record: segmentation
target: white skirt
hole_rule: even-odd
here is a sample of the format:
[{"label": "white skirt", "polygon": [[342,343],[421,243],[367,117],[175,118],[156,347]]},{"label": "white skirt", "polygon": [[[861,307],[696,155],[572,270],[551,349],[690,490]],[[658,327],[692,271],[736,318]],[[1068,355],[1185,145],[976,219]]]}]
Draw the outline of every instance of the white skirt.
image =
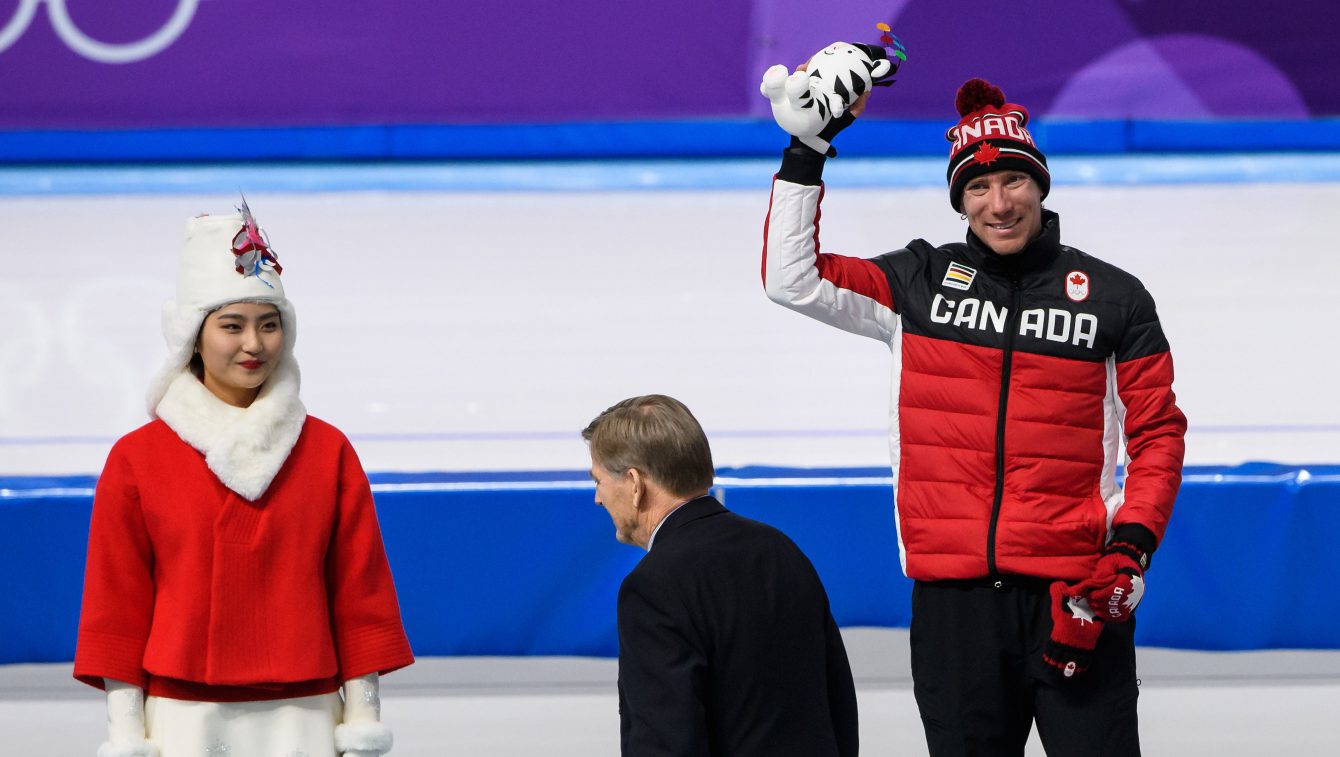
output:
[{"label": "white skirt", "polygon": [[146,739],[158,746],[161,757],[335,757],[334,728],[342,719],[342,701],[337,692],[322,695],[267,701],[231,703],[187,701],[151,696],[145,702]]}]

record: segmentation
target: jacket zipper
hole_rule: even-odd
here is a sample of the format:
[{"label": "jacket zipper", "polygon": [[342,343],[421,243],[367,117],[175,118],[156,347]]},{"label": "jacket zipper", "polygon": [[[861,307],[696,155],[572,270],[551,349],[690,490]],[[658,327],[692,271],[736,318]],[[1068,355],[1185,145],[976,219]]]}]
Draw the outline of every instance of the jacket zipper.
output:
[{"label": "jacket zipper", "polygon": [[1011,295],[1011,302],[1006,332],[998,406],[998,416],[996,434],[996,477],[992,509],[987,538],[987,560],[990,576],[994,578],[999,575],[996,562],[996,533],[1003,497],[1005,470],[1005,428],[1012,363],[1014,339],[1020,320],[1020,279],[1016,276],[1010,279]]}]

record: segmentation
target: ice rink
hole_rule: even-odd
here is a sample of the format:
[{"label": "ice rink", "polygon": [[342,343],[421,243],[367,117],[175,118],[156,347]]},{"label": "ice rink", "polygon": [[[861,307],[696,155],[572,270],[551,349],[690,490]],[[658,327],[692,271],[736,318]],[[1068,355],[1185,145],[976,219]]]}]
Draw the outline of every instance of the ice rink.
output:
[{"label": "ice rink", "polygon": [[[442,658],[425,660],[384,680],[383,717],[396,733],[396,757],[441,757],[445,755],[487,755],[502,757],[617,755],[619,748],[615,661],[580,658]],[[1264,755],[1330,755],[1340,739],[1336,705],[1340,700],[1340,652],[1299,651],[1216,654],[1145,649],[1139,651],[1141,681],[1140,714],[1143,753],[1152,757],[1260,757]],[[16,757],[63,757],[92,754],[105,732],[101,694],[73,682],[65,665],[52,666],[0,666],[0,726]],[[924,757],[927,752],[911,686],[905,630],[844,629],[856,681],[863,754]],[[1026,754],[1033,757],[1044,755],[1034,730]]]},{"label": "ice rink", "polygon": [[[300,317],[298,346],[308,410],[348,432],[369,471],[582,469],[589,463],[577,432],[600,410],[626,396],[660,391],[685,400],[709,432],[717,465],[885,465],[889,358],[884,346],[807,320],[768,302],[759,283],[759,257],[771,162],[743,163],[757,175],[726,188],[664,188],[649,167],[648,190],[583,186],[580,173],[537,186],[457,189],[366,182],[307,191],[275,169],[217,175],[160,173],[124,192],[27,193],[0,197],[0,222],[7,231],[0,285],[0,475],[97,473],[114,438],[146,420],[141,397],[162,353],[158,308],[171,294],[183,220],[199,212],[230,213],[241,187],[281,258],[287,292]],[[1154,296],[1176,361],[1178,399],[1189,420],[1187,463],[1340,463],[1340,393],[1335,392],[1340,305],[1329,268],[1338,249],[1331,223],[1340,204],[1340,181],[1130,183],[1057,182],[1046,205],[1062,217],[1063,240],[1139,275]],[[612,661],[564,658],[432,659],[386,680],[384,713],[397,733],[396,756],[616,754],[619,732]],[[1141,722],[1148,755],[1334,754],[1340,739],[1340,651],[1216,653],[1142,649]],[[105,726],[99,697],[70,680],[68,666],[0,666],[0,755],[92,755]],[[916,236],[938,243],[961,239],[965,225],[950,208],[942,186],[846,185],[834,173],[823,204],[823,250],[867,257],[897,248]],[[907,667],[905,630],[847,629],[860,696],[863,743],[868,754],[925,755]]]},{"label": "ice rink", "polygon": [[[284,169],[258,168],[247,197],[278,251],[300,322],[297,348],[307,409],[349,433],[369,470],[464,470],[581,469],[587,462],[577,433],[598,411],[627,396],[660,391],[681,398],[697,413],[712,440],[717,464],[880,465],[887,463],[888,354],[885,346],[808,320],[768,302],[760,284],[760,247],[772,162],[757,161],[720,168],[746,172],[736,188],[621,191],[367,191],[368,179],[342,191],[270,192],[266,186],[286,187]],[[1336,248],[1328,228],[1340,199],[1340,182],[1131,184],[1103,161],[1071,161],[1071,175],[1106,171],[1115,182],[1093,186],[1057,183],[1046,205],[1061,214],[1064,241],[1134,272],[1154,295],[1176,361],[1176,392],[1190,422],[1187,463],[1340,462],[1340,395],[1333,390],[1340,305],[1328,272]],[[0,197],[0,221],[8,231],[0,309],[0,473],[97,473],[112,440],[146,420],[142,395],[162,353],[159,307],[171,295],[183,221],[192,214],[232,212],[244,171],[218,178],[201,168],[142,181],[159,190],[223,185],[211,192]],[[916,236],[940,243],[962,238],[965,228],[940,187],[846,187],[832,170],[821,221],[824,251],[867,256],[898,248]],[[552,188],[582,187],[585,174],[545,166]]]}]

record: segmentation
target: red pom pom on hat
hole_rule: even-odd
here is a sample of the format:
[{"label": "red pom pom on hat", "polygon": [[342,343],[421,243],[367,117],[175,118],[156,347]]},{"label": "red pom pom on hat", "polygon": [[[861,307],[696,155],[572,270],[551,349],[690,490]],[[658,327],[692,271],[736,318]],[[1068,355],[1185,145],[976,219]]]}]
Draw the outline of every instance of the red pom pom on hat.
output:
[{"label": "red pom pom on hat", "polygon": [[1022,105],[1007,103],[1001,88],[980,78],[971,78],[958,89],[955,101],[961,120],[946,131],[946,139],[952,144],[949,165],[946,175],[950,190],[951,205],[960,213],[962,192],[968,181],[976,176],[1007,169],[1025,171],[1037,181],[1044,199],[1050,190],[1050,175],[1045,158],[1026,128],[1029,119],[1027,111]]},{"label": "red pom pom on hat", "polygon": [[995,85],[981,78],[972,78],[965,82],[958,90],[955,103],[958,113],[964,117],[985,107],[1002,108],[1005,104],[1005,98],[1001,89]]}]

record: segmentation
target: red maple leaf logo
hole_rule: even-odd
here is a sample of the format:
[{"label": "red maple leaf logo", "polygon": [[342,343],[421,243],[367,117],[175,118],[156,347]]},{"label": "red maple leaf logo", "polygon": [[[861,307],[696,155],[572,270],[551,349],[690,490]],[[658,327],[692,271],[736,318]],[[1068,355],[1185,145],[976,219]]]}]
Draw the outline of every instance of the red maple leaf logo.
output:
[{"label": "red maple leaf logo", "polygon": [[988,165],[998,159],[1000,150],[992,144],[988,142],[982,144],[974,154],[975,161],[983,165]]},{"label": "red maple leaf logo", "polygon": [[1077,273],[1069,279],[1070,283],[1078,286],[1083,286],[1086,282],[1086,278],[1081,274]]}]

